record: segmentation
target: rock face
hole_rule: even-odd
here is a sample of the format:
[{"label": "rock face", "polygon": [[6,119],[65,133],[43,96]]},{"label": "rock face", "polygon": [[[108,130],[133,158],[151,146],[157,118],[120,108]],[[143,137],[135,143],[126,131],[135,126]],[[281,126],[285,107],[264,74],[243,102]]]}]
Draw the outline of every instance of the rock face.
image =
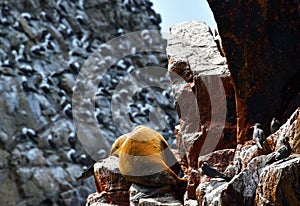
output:
[{"label": "rock face", "polygon": [[297,157],[291,157],[284,161],[281,161],[270,166],[265,168],[260,177],[257,188],[255,198],[255,205],[300,205],[300,199],[299,194],[296,188],[300,188],[300,156]]},{"label": "rock face", "polygon": [[94,177],[95,181],[96,193],[90,194],[87,200],[87,205],[96,205],[99,203],[109,203],[117,205],[122,205],[126,206],[129,205],[129,189],[131,184],[125,180],[125,179],[121,174],[118,165],[118,158],[114,156],[111,156],[98,162],[94,164]]},{"label": "rock face", "polygon": [[277,117],[283,123],[295,109],[299,106],[300,101],[299,90],[300,63],[299,30],[300,25],[299,16],[299,1],[267,1],[251,0],[246,3],[243,1],[226,1],[221,3],[216,0],[207,0],[214,14],[216,20],[231,74],[234,80],[237,109],[237,123],[238,143],[244,143],[249,136],[249,132],[248,128],[256,122],[260,122],[269,136],[269,124],[273,117]]},{"label": "rock face", "polygon": [[[229,183],[215,177],[209,181],[201,176],[199,186],[197,187],[196,194],[197,199],[201,205],[276,205],[300,205],[300,201],[297,188],[299,188],[299,164],[300,158],[299,154],[293,145],[294,135],[297,134],[298,129],[296,125],[299,123],[297,119],[299,114],[299,109],[297,109],[284,125],[282,125],[278,131],[267,138],[267,142],[269,150],[258,150],[256,145],[238,145],[231,163],[230,162],[224,173],[233,177]],[[291,156],[275,162],[271,164],[267,164],[268,157],[274,154],[269,152],[276,152],[283,144],[280,137],[289,136],[293,152]],[[209,157],[217,156],[223,152],[216,151],[206,157],[200,157],[199,160],[205,160]],[[215,162],[215,167],[218,167],[220,160]],[[209,162],[214,165],[213,161]]]},{"label": "rock face", "polygon": [[168,40],[167,51],[169,63],[168,68],[170,73],[175,101],[180,120],[180,129],[177,136],[177,142],[182,156],[187,155],[189,169],[191,177],[191,181],[188,189],[190,198],[195,196],[192,191],[195,191],[197,184],[197,178],[193,176],[192,170],[197,170],[199,155],[205,155],[217,149],[229,148],[236,146],[236,128],[234,92],[230,74],[227,68],[226,58],[222,56],[210,28],[205,23],[193,21],[174,25],[170,31],[171,34]]},{"label": "rock face", "polygon": [[267,140],[268,147],[273,151],[277,150],[282,144],[282,137],[289,137],[289,140],[292,151],[292,153],[299,154],[300,154],[300,107],[296,109],[296,110],[286,122],[282,125],[278,131],[268,137]]},{"label": "rock face", "polygon": [[172,85],[176,104],[180,120],[180,129],[179,134],[181,134],[182,142],[186,147],[188,154],[192,149],[199,150],[192,152],[195,157],[188,157],[191,164],[197,164],[197,159],[199,154],[206,154],[216,149],[226,148],[235,146],[235,108],[233,87],[231,83],[231,77],[227,67],[226,58],[222,57],[210,29],[205,23],[199,22],[188,22],[175,25],[171,28],[171,34],[168,40],[167,51],[169,62],[168,70],[171,74]]},{"label": "rock face", "polygon": [[[95,0],[75,1],[5,0],[0,2],[0,91],[1,95],[0,102],[0,187],[1,203],[7,205],[85,205],[86,197],[95,190],[92,178],[79,183],[74,178],[79,176],[83,168],[88,166],[92,160],[84,149],[79,141],[80,136],[76,133],[72,118],[72,89],[79,71],[87,58],[104,42],[128,32],[148,29],[159,30],[160,16],[152,10],[150,1]],[[112,116],[110,110],[110,101],[115,87],[123,77],[136,69],[148,65],[166,67],[167,59],[165,54],[154,54],[150,52],[143,54],[136,54],[132,51],[133,55],[118,62],[108,74],[104,76],[99,88],[96,102],[95,115],[102,130],[110,139],[100,142],[99,146],[98,157],[103,158],[107,156],[110,145],[120,133],[116,125],[112,124]],[[136,100],[126,109],[132,120],[140,124],[148,121],[147,111],[154,108],[151,103],[155,102],[157,106],[163,105],[168,113],[156,121],[167,118],[169,122],[164,131],[164,136],[172,141],[173,132],[171,128],[177,123],[176,112],[173,105],[170,91],[166,87],[161,90],[150,91],[145,89],[136,93],[132,99]],[[146,33],[142,32],[144,38],[161,48],[165,48],[165,41],[157,37],[150,38]],[[132,49],[130,42],[123,42],[119,46],[125,45]],[[162,81],[166,82],[168,78],[162,77]],[[108,55],[105,60],[110,61]],[[156,100],[156,93],[160,98]]]},{"label": "rock face", "polygon": [[[299,52],[297,31],[299,27],[297,2],[283,3],[283,1],[272,3],[251,2],[247,3],[228,1],[221,4],[216,1],[209,1],[218,23],[230,74],[227,69],[226,59],[222,55],[222,49],[219,50],[208,27],[204,24],[196,22],[189,22],[176,25],[172,27],[167,49],[169,64],[168,68],[171,73],[171,77],[175,100],[180,120],[180,127],[176,133],[181,156],[187,156],[189,183],[186,196],[186,203],[191,199],[197,199],[200,205],[234,205],[275,204],[282,205],[286,203],[300,205],[295,192],[287,189],[287,185],[294,185],[298,187],[298,174],[288,178],[281,174],[285,171],[289,174],[298,171],[299,151],[299,109],[292,113],[299,105],[299,87],[295,75],[299,77]],[[208,160],[210,164],[232,178],[230,182],[215,178],[204,178],[198,171],[198,160]],[[271,164],[267,163],[270,158],[283,144],[282,137],[289,137],[293,155]],[[254,145],[251,139],[252,132],[250,128],[256,121],[261,123],[267,137],[261,149]],[[271,120],[276,115],[282,122],[286,122],[278,131],[271,135],[269,129]],[[225,157],[222,150],[214,151],[220,149],[231,147],[236,147],[235,152],[228,156],[222,161],[218,158],[213,162],[213,157]],[[227,100],[225,105],[226,115],[222,116],[224,106],[223,101]],[[275,10],[283,5],[287,6],[276,13]],[[237,130],[235,130],[235,118],[237,118]],[[283,69],[287,64],[290,69]],[[292,51],[296,51],[292,55],[288,54]],[[289,192],[282,194],[285,189]],[[279,35],[285,31],[286,35]],[[209,138],[211,133],[214,138]],[[244,15],[245,19],[239,19]],[[274,177],[280,177],[275,181]],[[224,163],[221,167],[220,162]]]}]

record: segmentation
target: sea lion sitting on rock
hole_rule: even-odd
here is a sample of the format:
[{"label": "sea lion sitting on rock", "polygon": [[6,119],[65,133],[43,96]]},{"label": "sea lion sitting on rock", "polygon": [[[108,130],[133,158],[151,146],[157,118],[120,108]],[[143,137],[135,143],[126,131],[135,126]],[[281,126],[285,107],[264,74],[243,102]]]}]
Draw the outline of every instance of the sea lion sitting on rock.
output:
[{"label": "sea lion sitting on rock", "polygon": [[148,187],[153,187],[170,186],[173,190],[181,186],[186,186],[187,182],[187,179],[181,178],[177,175],[180,170],[180,167],[174,155],[170,149],[165,139],[157,132],[145,126],[137,126],[133,131],[124,135],[120,136],[112,146],[111,155],[115,155],[119,156],[119,168],[121,173],[127,180],[136,184]]},{"label": "sea lion sitting on rock", "polygon": [[[181,197],[185,190],[187,183],[187,179],[178,176],[181,170],[179,163],[173,153],[170,149],[165,139],[157,132],[145,126],[137,126],[132,132],[122,135],[116,140],[112,146],[110,155],[119,156],[119,169],[122,175],[130,182],[134,183],[139,186],[144,187],[145,191],[143,197],[148,197],[163,194],[167,192],[174,191],[178,197]],[[78,180],[87,178],[94,174],[94,168],[92,165],[88,170],[84,172]],[[145,188],[149,187],[149,191]]]}]

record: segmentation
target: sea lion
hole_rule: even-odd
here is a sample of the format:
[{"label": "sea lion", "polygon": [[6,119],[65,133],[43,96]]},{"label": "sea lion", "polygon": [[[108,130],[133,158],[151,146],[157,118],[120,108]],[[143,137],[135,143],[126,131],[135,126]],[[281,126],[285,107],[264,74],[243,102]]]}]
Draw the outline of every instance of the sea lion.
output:
[{"label": "sea lion", "polygon": [[[157,132],[145,126],[138,126],[131,132],[120,136],[114,143],[111,148],[110,155],[119,156],[119,168],[122,175],[129,181],[138,185],[149,187],[171,186],[172,189],[186,187],[188,179],[177,177],[181,170],[179,163],[173,153],[170,149],[165,139]],[[93,165],[76,180],[84,179],[93,175]]]},{"label": "sea lion", "polygon": [[133,131],[124,135],[120,136],[112,146],[111,155],[115,155],[119,156],[119,169],[123,176],[129,181],[139,185],[150,187],[158,187],[168,185],[173,186],[173,190],[179,186],[186,186],[187,182],[187,179],[181,178],[177,175],[180,169],[180,167],[174,155],[170,149],[165,139],[157,132],[145,126],[137,126]]},{"label": "sea lion", "polygon": [[123,135],[122,135],[119,137],[117,139],[113,144],[111,148],[110,155],[110,156],[114,155],[115,156],[119,156],[119,149],[127,138],[127,135],[125,134]]}]

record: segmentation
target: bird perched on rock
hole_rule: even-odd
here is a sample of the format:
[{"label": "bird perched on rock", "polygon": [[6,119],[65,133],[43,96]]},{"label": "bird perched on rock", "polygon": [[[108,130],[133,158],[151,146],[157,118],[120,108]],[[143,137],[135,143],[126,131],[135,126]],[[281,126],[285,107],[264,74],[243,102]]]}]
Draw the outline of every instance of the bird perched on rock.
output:
[{"label": "bird perched on rock", "polygon": [[47,141],[50,147],[55,150],[58,150],[57,146],[54,141],[53,138],[53,137],[50,133],[47,138]]},{"label": "bird perched on rock", "polygon": [[263,149],[263,145],[265,138],[264,132],[261,128],[261,124],[259,123],[255,123],[255,125],[250,128],[254,128],[253,134],[252,138],[255,143],[259,149]]},{"label": "bird perched on rock", "polygon": [[67,157],[68,161],[75,163],[77,163],[77,159],[78,155],[75,149],[70,149],[67,153]]},{"label": "bird perched on rock", "polygon": [[[176,158],[170,149],[165,139],[157,132],[147,127],[139,125],[131,132],[123,135],[118,138],[112,146],[110,156],[119,156],[119,169],[123,176],[129,181],[147,187],[160,187],[168,185],[171,185],[173,190],[175,190],[179,187],[186,187],[187,179],[180,177],[176,174],[180,173],[180,166],[178,163]],[[91,176],[93,173],[93,167],[88,168],[78,180]]]},{"label": "bird perched on rock", "polygon": [[270,125],[270,130],[272,134],[276,132],[279,128],[280,126],[280,122],[275,118],[273,118]]},{"label": "bird perched on rock", "polygon": [[64,108],[63,110],[65,115],[71,119],[73,119],[72,108],[71,104],[67,104]]},{"label": "bird perched on rock", "polygon": [[283,145],[276,151],[270,154],[270,156],[268,155],[266,162],[266,164],[271,164],[282,159],[286,158],[291,154],[291,150],[292,150],[289,143],[289,137],[284,137],[283,140]]},{"label": "bird perched on rock", "polygon": [[76,149],[77,138],[76,133],[72,132],[69,134],[68,141],[69,144],[72,149]]},{"label": "bird perched on rock", "polygon": [[207,161],[200,161],[199,166],[200,166],[203,173],[209,177],[214,178],[221,178],[225,180],[226,181],[230,181],[231,179],[231,178],[220,172],[215,168],[211,167],[208,163]]},{"label": "bird perched on rock", "polygon": [[38,141],[35,139],[38,137],[37,134],[33,129],[24,127],[23,129],[22,127],[22,135],[29,138],[33,143],[38,144]]}]

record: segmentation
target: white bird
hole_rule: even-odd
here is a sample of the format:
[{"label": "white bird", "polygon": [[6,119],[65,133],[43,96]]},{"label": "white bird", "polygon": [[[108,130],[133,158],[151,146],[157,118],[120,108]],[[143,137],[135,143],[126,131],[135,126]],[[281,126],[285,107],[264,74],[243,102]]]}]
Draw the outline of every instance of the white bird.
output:
[{"label": "white bird", "polygon": [[272,134],[276,132],[279,128],[280,126],[280,122],[275,118],[273,118],[270,125],[270,130]]},{"label": "white bird", "polygon": [[259,149],[263,149],[263,144],[265,139],[265,135],[263,130],[261,128],[261,124],[259,123],[255,123],[255,125],[250,128],[254,128],[253,134],[252,138],[255,143]]}]

